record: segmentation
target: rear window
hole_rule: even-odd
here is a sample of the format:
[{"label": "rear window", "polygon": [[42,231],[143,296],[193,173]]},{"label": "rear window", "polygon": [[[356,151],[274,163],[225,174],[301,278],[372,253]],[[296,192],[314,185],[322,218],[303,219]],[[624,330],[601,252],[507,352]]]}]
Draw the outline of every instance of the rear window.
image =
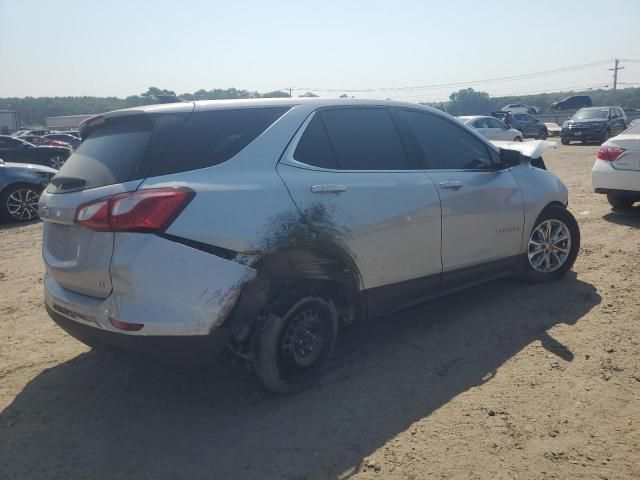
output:
[{"label": "rear window", "polygon": [[112,184],[125,182],[131,179],[134,170],[143,157],[152,133],[152,122],[147,116],[133,116],[115,121],[108,121],[105,125],[94,130],[68,159],[58,173],[58,176],[84,180],[83,188],[88,189]]},{"label": "rear window", "polygon": [[[285,107],[274,107],[215,110],[185,114],[164,114],[140,115],[108,119],[104,125],[92,131],[65,163],[57,175],[59,179],[83,180],[82,189],[89,189],[154,176],[170,174],[212,166],[230,159],[257,137],[289,109]],[[77,190],[77,182],[69,181],[67,187],[62,183],[56,186],[57,191]]]},{"label": "rear window", "polygon": [[219,164],[233,157],[250,143],[287,111],[288,107],[254,108],[213,110],[193,113],[182,128],[178,136],[153,168],[151,175],[156,176],[203,168]]}]

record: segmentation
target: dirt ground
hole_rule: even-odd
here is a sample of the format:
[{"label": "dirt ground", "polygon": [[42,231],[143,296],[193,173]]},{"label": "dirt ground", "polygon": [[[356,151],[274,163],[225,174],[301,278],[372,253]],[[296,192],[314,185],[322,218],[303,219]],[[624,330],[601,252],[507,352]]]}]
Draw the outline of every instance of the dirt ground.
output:
[{"label": "dirt ground", "polygon": [[264,391],[251,376],[225,362],[210,370],[198,372],[170,371],[131,366],[91,351],[51,323],[42,305],[41,225],[0,226],[0,478],[7,479],[140,479],[308,479],[342,478],[475,479],[639,479],[640,467],[640,207],[626,213],[613,213],[603,196],[591,193],[590,173],[596,146],[560,146],[545,157],[548,166],[570,187],[570,209],[580,222],[583,247],[572,273],[557,283],[532,286],[509,280],[498,281],[418,307],[349,333],[341,340],[333,365],[318,387],[294,396],[276,396]]}]

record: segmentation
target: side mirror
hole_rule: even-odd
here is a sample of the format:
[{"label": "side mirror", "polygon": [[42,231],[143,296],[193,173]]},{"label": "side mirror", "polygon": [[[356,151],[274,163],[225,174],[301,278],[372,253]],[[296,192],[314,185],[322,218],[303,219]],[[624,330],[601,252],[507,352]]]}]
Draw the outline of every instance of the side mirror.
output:
[{"label": "side mirror", "polygon": [[523,157],[521,152],[515,150],[505,149],[500,148],[500,159],[501,165],[505,168],[509,168],[521,164]]}]

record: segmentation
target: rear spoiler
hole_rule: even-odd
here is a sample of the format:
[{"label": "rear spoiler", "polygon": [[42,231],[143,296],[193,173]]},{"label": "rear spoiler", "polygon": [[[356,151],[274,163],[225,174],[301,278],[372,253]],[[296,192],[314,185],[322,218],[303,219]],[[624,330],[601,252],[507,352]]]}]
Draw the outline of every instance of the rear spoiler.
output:
[{"label": "rear spoiler", "polygon": [[128,109],[124,110],[119,110],[97,115],[82,122],[79,129],[82,140],[85,139],[91,131],[100,126],[104,125],[109,119],[127,116],[140,115],[147,113],[143,110],[133,109]]},{"label": "rear spoiler", "polygon": [[157,112],[193,112],[196,103],[187,101],[181,100],[170,104],[161,104],[130,108],[113,111],[97,115],[88,119],[81,123],[79,131],[82,139],[85,139],[91,131],[100,126],[111,119],[125,117],[129,116],[144,115]]}]

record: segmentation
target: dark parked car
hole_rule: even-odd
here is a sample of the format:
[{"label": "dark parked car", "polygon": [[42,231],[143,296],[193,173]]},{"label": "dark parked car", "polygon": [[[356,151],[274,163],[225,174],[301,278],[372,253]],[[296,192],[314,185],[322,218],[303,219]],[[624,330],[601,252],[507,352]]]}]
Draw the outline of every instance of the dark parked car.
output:
[{"label": "dark parked car", "polygon": [[43,136],[45,139],[58,141],[66,143],[71,145],[75,150],[81,142],[81,138],[65,133],[55,133],[53,134],[48,134]]},{"label": "dark parked car", "polygon": [[19,137],[21,137],[30,135],[34,135],[41,136],[49,133],[49,130],[45,129],[22,129],[17,131],[12,135]]},{"label": "dark parked car", "polygon": [[38,213],[38,202],[40,194],[57,171],[51,168],[39,165],[15,163],[6,163],[0,159],[0,221],[28,221],[37,218]]},{"label": "dark parked car", "polygon": [[571,96],[564,99],[551,105],[550,110],[554,111],[569,110],[576,110],[585,107],[592,107],[592,101],[590,97],[586,95],[577,95],[575,96]]},{"label": "dark parked car", "polygon": [[44,146],[37,146],[18,138],[7,136],[0,136],[0,158],[6,161],[37,164],[59,169],[64,163],[71,153],[71,149],[66,147]]},{"label": "dark parked car", "polygon": [[500,112],[493,112],[492,116],[499,119],[509,127],[520,131],[523,135],[523,137],[530,137],[540,139],[546,139],[548,136],[548,131],[546,125],[534,117],[528,114],[520,113],[512,114],[508,112],[498,111]]},{"label": "dark parked car", "polygon": [[627,118],[625,113],[620,107],[608,106],[598,107],[582,108],[577,112],[567,121],[563,122],[561,133],[561,140],[562,144],[567,145],[573,140],[578,140],[585,144],[589,141],[596,141],[603,144],[607,139],[620,133],[627,129]]},{"label": "dark parked car", "polygon": [[45,138],[44,136],[30,135],[15,137],[37,146],[54,146],[61,147],[72,148],[72,145],[66,142],[52,139]]}]

